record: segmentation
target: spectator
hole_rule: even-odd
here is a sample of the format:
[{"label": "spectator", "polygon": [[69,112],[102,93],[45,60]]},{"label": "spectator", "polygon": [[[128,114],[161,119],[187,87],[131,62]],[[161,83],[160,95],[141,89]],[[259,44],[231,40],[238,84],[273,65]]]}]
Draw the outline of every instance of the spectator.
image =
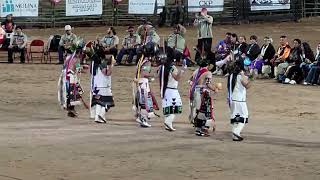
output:
[{"label": "spectator", "polygon": [[7,14],[5,21],[2,22],[1,25],[3,29],[4,29],[6,33],[13,33],[13,31],[15,28],[15,24],[13,20],[13,16],[14,15],[10,14],[8,16]]},{"label": "spectator", "polygon": [[[272,68],[273,73],[274,71],[275,80],[278,80],[282,82],[282,77],[284,74],[286,69],[289,65],[288,59],[290,54],[291,48],[289,45],[288,41],[286,36],[281,36],[280,39],[280,45],[274,57],[271,62],[272,62],[273,67]],[[281,75],[281,79],[280,77]]]},{"label": "spectator", "polygon": [[289,63],[291,64],[293,64],[288,67],[284,77],[283,77],[285,85],[286,84],[295,84],[301,80],[303,75],[302,70],[300,67],[300,65],[302,62],[303,54],[301,46],[301,40],[299,39],[294,39],[293,43],[294,45],[295,46],[291,49],[289,57]]},{"label": "spectator", "polygon": [[211,57],[212,55],[211,49],[212,45],[212,37],[213,39],[212,31],[213,17],[209,15],[206,8],[202,8],[202,9],[199,15],[196,15],[196,18],[194,22],[194,26],[196,26],[198,30],[198,42],[197,46],[198,52],[197,52],[195,57],[196,61],[200,58],[201,54],[199,54],[203,52],[206,54],[202,54],[208,56],[208,60],[209,58],[211,62],[213,58]]},{"label": "spectator", "polygon": [[[134,28],[133,26],[129,26],[127,31],[128,31],[129,34],[124,37],[122,44],[122,48],[119,53],[117,57],[117,61],[116,65],[120,65],[123,57],[126,54],[128,54],[128,64],[131,64],[133,59],[136,54],[137,56],[137,50],[139,47],[141,43],[141,40],[139,35],[134,33]],[[137,59],[136,61],[138,61]]]},{"label": "spectator", "polygon": [[[244,65],[250,67],[251,65],[250,74],[251,76],[255,76],[255,73],[253,72],[255,68],[254,65],[256,65],[258,70],[259,69],[261,65],[261,69],[262,68],[262,64],[255,61],[259,55],[260,53],[260,48],[258,44],[257,43],[257,36],[253,35],[250,38],[250,44],[249,44],[245,59],[244,60]],[[259,68],[258,66],[257,64],[259,64]]]},{"label": "spectator", "polygon": [[13,63],[13,52],[19,52],[20,54],[20,61],[21,63],[25,63],[25,50],[27,43],[27,37],[22,31],[22,27],[18,26],[17,26],[14,33],[12,33],[10,40],[10,44],[8,48],[8,61],[9,63]]},{"label": "spectator", "polygon": [[320,68],[320,42],[317,47],[317,51],[315,59],[316,61],[313,62],[310,66],[310,70],[307,75],[303,84],[306,85],[315,85],[319,84]]},{"label": "spectator", "polygon": [[1,25],[2,28],[5,32],[4,42],[2,46],[2,48],[7,49],[10,43],[10,40],[11,32],[12,34],[16,26],[13,20],[13,18],[12,14],[8,14],[10,15],[7,15],[5,21],[2,22]]},{"label": "spectator", "polygon": [[65,28],[65,34],[62,36],[60,41],[59,44],[58,52],[59,56],[59,64],[63,64],[64,62],[64,58],[63,56],[65,52],[70,53],[72,53],[71,48],[76,45],[77,37],[76,35],[72,33],[72,27],[70,25],[66,25]]},{"label": "spectator", "polygon": [[173,55],[176,62],[180,63],[180,61],[183,55],[183,52],[186,46],[185,43],[185,38],[186,28],[179,24],[174,27],[174,31],[172,34],[171,33],[167,39],[167,46],[173,49],[174,50]]},{"label": "spectator", "polygon": [[115,58],[117,57],[118,51],[119,39],[116,32],[114,27],[109,27],[107,31],[107,35],[101,39],[100,44],[103,48],[105,53],[105,55],[111,55]]},{"label": "spectator", "polygon": [[268,37],[265,37],[264,40],[264,44],[261,49],[260,58],[262,58],[263,62],[263,65],[261,71],[263,77],[268,79],[271,72],[271,61],[275,55],[275,49],[273,45],[272,46],[273,41],[272,38]]}]

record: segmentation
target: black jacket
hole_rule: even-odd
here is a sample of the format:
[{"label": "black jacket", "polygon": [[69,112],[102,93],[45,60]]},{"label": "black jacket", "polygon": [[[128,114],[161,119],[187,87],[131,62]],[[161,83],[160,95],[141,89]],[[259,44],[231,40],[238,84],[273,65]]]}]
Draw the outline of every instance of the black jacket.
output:
[{"label": "black jacket", "polygon": [[[269,63],[273,58],[274,57],[276,52],[274,46],[271,44],[269,44],[267,48],[263,57],[263,60],[268,60]],[[261,47],[261,51],[265,46],[267,45],[264,45]]]},{"label": "black jacket", "polygon": [[261,50],[260,49],[259,45],[257,44],[250,44],[247,49],[246,55],[248,56],[246,57],[249,57],[251,61],[255,60],[259,55]]},{"label": "black jacket", "polygon": [[294,47],[296,48],[291,49],[289,57],[289,61],[287,62],[291,63],[295,63],[295,65],[300,65],[302,62],[302,50],[299,46],[298,48]]}]

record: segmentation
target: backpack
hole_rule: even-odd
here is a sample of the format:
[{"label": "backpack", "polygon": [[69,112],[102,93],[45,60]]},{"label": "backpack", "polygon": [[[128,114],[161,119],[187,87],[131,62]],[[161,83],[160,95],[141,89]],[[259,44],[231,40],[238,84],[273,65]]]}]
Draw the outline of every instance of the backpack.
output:
[{"label": "backpack", "polygon": [[54,35],[50,37],[49,40],[50,44],[49,45],[49,50],[55,52],[57,52],[58,51],[59,43],[61,39],[61,36],[59,35]]}]

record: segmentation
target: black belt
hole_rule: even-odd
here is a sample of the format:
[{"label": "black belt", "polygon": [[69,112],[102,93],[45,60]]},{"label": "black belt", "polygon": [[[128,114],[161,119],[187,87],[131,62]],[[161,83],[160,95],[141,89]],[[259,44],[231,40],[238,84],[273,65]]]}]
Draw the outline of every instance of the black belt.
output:
[{"label": "black belt", "polygon": [[176,90],[177,88],[166,87],[168,88],[166,89],[172,89]]}]

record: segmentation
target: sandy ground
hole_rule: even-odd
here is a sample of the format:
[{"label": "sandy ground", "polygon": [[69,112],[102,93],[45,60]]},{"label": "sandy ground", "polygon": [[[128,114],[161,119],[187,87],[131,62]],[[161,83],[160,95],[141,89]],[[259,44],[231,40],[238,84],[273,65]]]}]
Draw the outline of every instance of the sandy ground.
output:
[{"label": "sandy ground", "polygon": [[[229,110],[226,101],[227,93],[225,89],[214,97],[217,132],[208,138],[197,137],[193,134],[193,130],[187,119],[188,110],[187,101],[187,80],[193,69],[188,70],[187,74],[180,84],[180,89],[184,104],[184,112],[177,120],[175,124],[177,131],[172,133],[165,131],[160,117],[151,121],[153,127],[149,129],[142,129],[137,126],[131,115],[131,90],[130,85],[134,72],[134,67],[116,67],[113,76],[113,89],[116,105],[107,116],[109,120],[106,125],[98,125],[89,120],[87,109],[79,108],[80,115],[78,119],[68,118],[58,105],[56,92],[57,80],[61,67],[56,65],[21,64],[0,64],[0,180],[112,180],[122,179],[138,180],[149,179],[153,180],[192,179],[218,179],[229,180],[236,179],[243,180],[254,179],[301,180],[320,180],[320,137],[319,87],[288,86],[275,83],[271,80],[255,81],[248,93],[248,104],[251,115],[250,122],[244,131],[245,141],[240,143],[232,142],[228,117]],[[244,25],[238,26],[221,26],[215,27],[215,41],[223,37],[225,31],[234,31],[248,36],[254,33],[260,37],[271,34],[275,40],[285,32],[279,27],[287,27],[287,35],[291,38],[300,38],[310,42],[312,47],[316,47],[320,26],[318,22],[306,22],[298,24],[293,23]],[[87,39],[94,38],[96,34],[104,32],[104,28],[76,28],[76,33],[84,35],[84,30],[88,30]],[[26,31],[31,38],[47,38],[50,33],[59,31],[47,29],[43,30]],[[187,36],[189,47],[195,43],[194,29],[190,29]],[[89,74],[82,74],[82,82],[84,89],[88,92],[89,83]],[[157,81],[151,84],[158,95],[159,86]],[[223,82],[225,88],[226,84],[225,79],[214,77],[215,82]],[[165,35],[169,29],[161,29],[160,34]],[[88,93],[84,97],[88,100]]]}]

